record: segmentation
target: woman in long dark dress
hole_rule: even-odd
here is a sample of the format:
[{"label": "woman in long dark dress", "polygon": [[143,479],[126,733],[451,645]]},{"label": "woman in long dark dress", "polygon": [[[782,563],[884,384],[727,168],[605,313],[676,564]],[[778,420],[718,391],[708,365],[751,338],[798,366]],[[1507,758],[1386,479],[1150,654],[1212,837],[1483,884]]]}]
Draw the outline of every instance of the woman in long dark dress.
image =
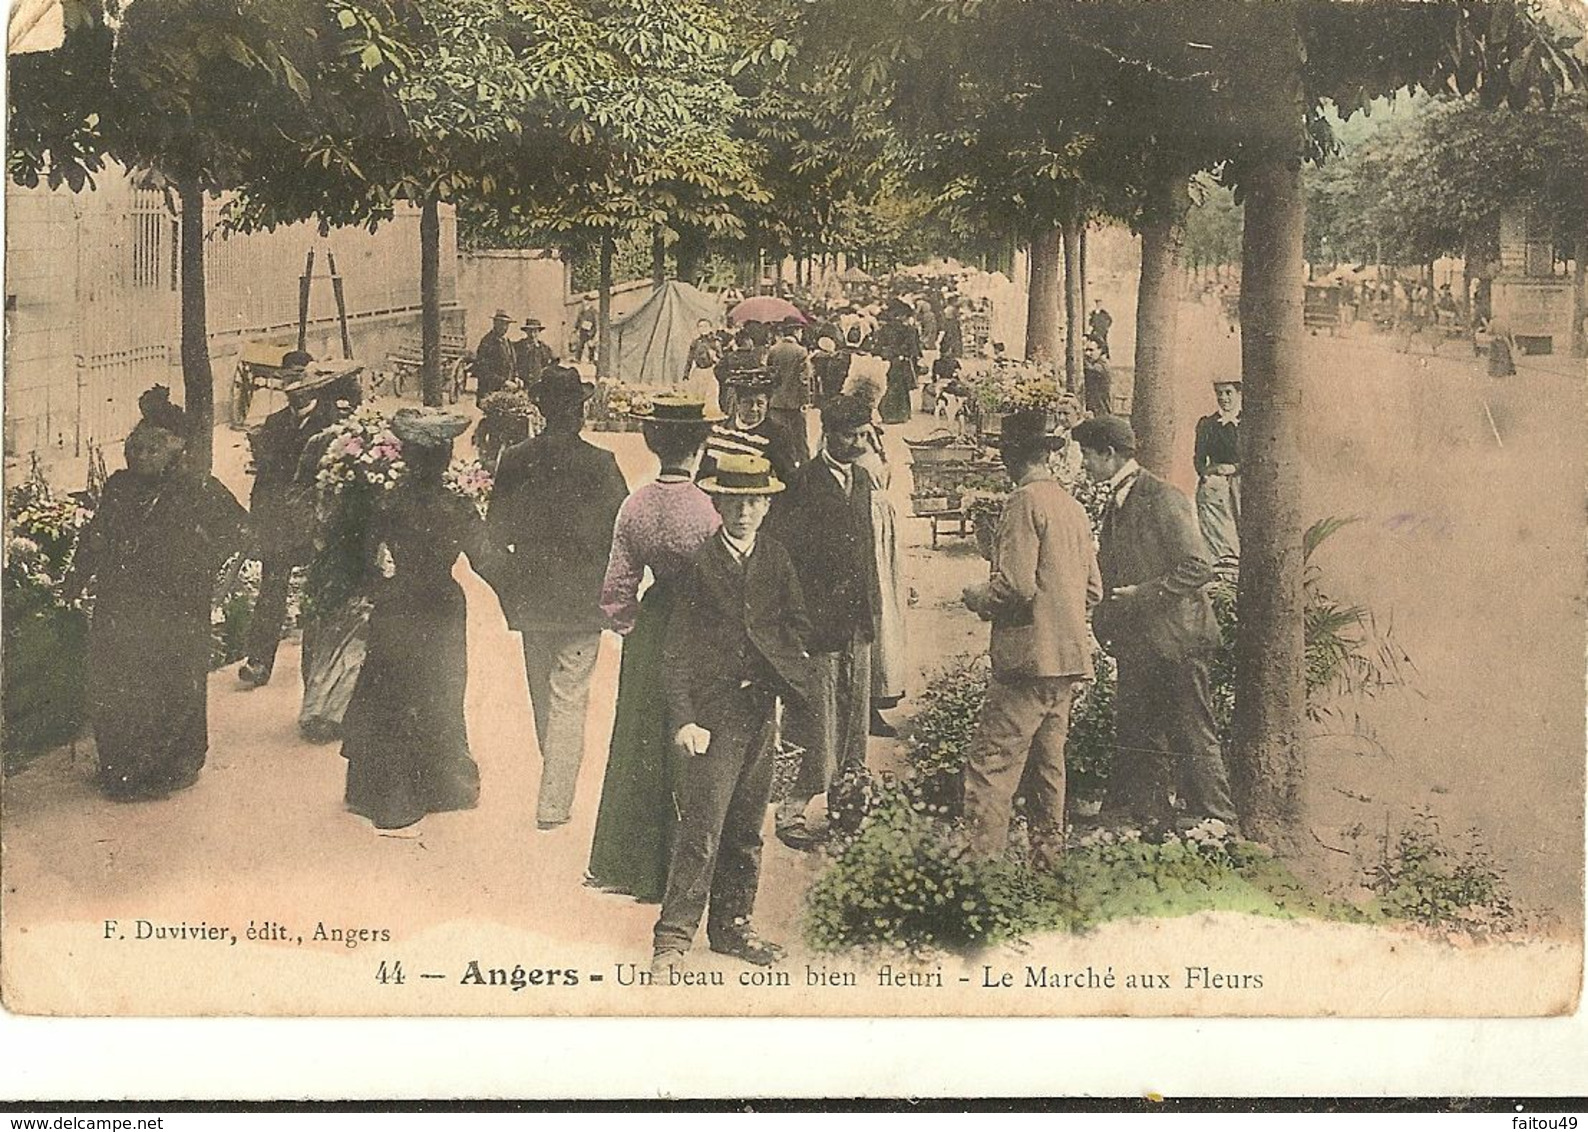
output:
[{"label": "woman in long dark dress", "polygon": [[[674,599],[674,586],[697,549],[714,534],[721,520],[709,497],[694,482],[712,421],[724,419],[697,398],[658,396],[650,414],[641,415],[646,444],[661,462],[660,476],[631,494],[619,512],[601,602],[612,629],[624,637],[613,733],[592,846],[588,882],[597,887],[631,895],[643,903],[659,903],[664,894],[676,815],[670,773],[671,737],[662,680],[662,646]],[[637,595],[647,568],[654,580],[641,601]]]},{"label": "woman in long dark dress", "polygon": [[442,479],[451,457],[452,440],[467,427],[467,418],[442,412],[401,409],[392,418],[391,429],[401,442],[408,475],[374,517],[372,538],[379,542],[382,579],[376,582],[365,658],[344,719],[342,752],[348,763],[345,801],[350,810],[370,819],[380,831],[411,827],[427,814],[475,807],[479,793],[479,770],[470,755],[463,710],[467,677],[465,598],[451,571],[460,553],[476,554],[482,525],[472,505],[446,490]]},{"label": "woman in long dark dress", "polygon": [[879,406],[879,413],[884,424],[908,423],[912,416],[911,394],[917,385],[916,365],[922,353],[920,336],[910,317],[909,308],[895,299],[889,306],[884,320],[875,333],[873,351],[888,361],[886,389]]},{"label": "woman in long dark dress", "polygon": [[216,478],[191,472],[185,463],[187,427],[183,411],[169,403],[167,390],[158,386],[139,399],[144,416],[125,442],[127,467],[107,479],[98,508],[80,537],[67,590],[74,594],[94,578],[94,608],[89,630],[88,703],[97,754],[97,785],[107,797],[120,801],[154,800],[194,784],[207,753],[207,684],[211,647],[210,605],[218,569],[241,544],[246,511]]}]

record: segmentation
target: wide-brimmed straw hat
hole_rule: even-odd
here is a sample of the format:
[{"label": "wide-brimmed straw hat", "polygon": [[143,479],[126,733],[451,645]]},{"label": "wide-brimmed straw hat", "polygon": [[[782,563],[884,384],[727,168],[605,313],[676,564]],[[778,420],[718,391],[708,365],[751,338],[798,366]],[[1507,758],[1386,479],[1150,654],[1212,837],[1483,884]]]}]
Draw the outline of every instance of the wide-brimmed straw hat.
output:
[{"label": "wide-brimmed straw hat", "polygon": [[726,414],[707,406],[702,398],[673,393],[659,393],[651,399],[651,408],[649,412],[635,412],[630,415],[635,419],[661,424],[680,425],[695,425],[726,420]]},{"label": "wide-brimmed straw hat", "polygon": [[698,484],[700,489],[710,494],[731,495],[771,495],[784,491],[785,485],[773,475],[769,461],[763,457],[744,454],[726,454],[718,459],[714,475],[701,479]]},{"label": "wide-brimmed straw hat", "polygon": [[395,411],[390,420],[390,429],[403,444],[423,448],[437,448],[445,446],[467,429],[469,422],[467,416],[439,409],[406,407]]},{"label": "wide-brimmed straw hat", "polygon": [[309,392],[336,382],[348,374],[347,366],[321,366],[310,362],[301,373],[283,384],[282,389],[288,394]]},{"label": "wide-brimmed straw hat", "polygon": [[742,391],[770,390],[776,385],[768,368],[761,366],[730,363],[721,379],[723,385]]}]

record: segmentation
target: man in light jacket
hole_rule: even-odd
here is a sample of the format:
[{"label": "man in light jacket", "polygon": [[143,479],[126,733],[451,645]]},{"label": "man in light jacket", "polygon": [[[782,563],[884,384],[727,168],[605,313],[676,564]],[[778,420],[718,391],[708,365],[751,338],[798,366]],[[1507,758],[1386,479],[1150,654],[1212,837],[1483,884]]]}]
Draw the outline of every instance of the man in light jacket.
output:
[{"label": "man in light jacket", "polygon": [[1005,419],[1000,446],[1005,465],[1016,486],[999,519],[988,584],[965,590],[965,605],[991,624],[992,677],[965,771],[965,814],[973,851],[992,858],[1006,849],[1013,799],[1026,782],[1033,856],[1039,867],[1053,864],[1062,852],[1065,803],[1065,749],[1071,705],[1076,685],[1094,675],[1086,615],[1101,597],[1101,582],[1089,521],[1082,507],[1056,482],[1047,466],[1048,453],[1065,440],[1047,435],[1044,412],[1019,412]]}]

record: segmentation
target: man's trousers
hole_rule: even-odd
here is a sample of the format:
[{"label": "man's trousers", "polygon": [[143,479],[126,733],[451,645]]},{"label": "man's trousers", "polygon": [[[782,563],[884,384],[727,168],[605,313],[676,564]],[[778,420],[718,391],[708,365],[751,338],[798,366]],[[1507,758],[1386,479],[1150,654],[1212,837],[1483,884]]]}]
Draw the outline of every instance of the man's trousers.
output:
[{"label": "man's trousers", "polygon": [[1193,656],[1178,660],[1128,654],[1119,658],[1116,700],[1116,762],[1110,773],[1108,808],[1145,822],[1172,818],[1169,796],[1171,789],[1185,802],[1187,818],[1196,821],[1211,817],[1233,824],[1236,816],[1230,798],[1227,772],[1212,710],[1207,657]]},{"label": "man's trousers", "polygon": [[674,798],[679,817],[660,916],[654,930],[655,950],[689,950],[703,913],[707,914],[707,937],[715,946],[731,946],[749,931],[758,886],[762,844],[761,832],[771,791],[774,763],[769,737],[776,699],[762,688],[741,689],[716,719],[707,753],[696,756],[674,751]]},{"label": "man's trousers", "polygon": [[1007,681],[992,678],[964,772],[965,814],[973,851],[983,857],[997,857],[1006,849],[1013,799],[1025,788],[1033,849],[1062,848],[1065,809],[1065,748],[1076,677],[1035,677]]},{"label": "man's trousers", "polygon": [[787,740],[805,749],[793,791],[793,797],[808,799],[826,792],[840,770],[865,765],[870,718],[871,670],[871,642],[857,632],[846,649],[829,653],[814,653],[815,691],[812,703],[787,705],[784,715],[784,729]]},{"label": "man's trousers", "polygon": [[542,764],[536,816],[540,824],[560,824],[569,818],[583,756],[591,677],[600,645],[600,632],[550,632],[530,630],[521,633],[529,691]]}]

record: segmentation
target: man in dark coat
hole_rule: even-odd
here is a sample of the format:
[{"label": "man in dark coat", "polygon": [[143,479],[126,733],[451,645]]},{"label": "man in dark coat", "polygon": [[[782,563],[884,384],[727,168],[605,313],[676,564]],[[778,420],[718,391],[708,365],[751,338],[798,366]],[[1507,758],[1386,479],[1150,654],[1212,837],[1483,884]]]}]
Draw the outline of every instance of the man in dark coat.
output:
[{"label": "man in dark coat", "polygon": [[1101,527],[1098,556],[1105,598],[1092,615],[1094,634],[1119,664],[1116,698],[1117,753],[1106,808],[1115,817],[1160,830],[1174,819],[1169,797],[1171,789],[1185,801],[1184,824],[1209,823],[1214,832],[1232,832],[1235,817],[1209,693],[1209,658],[1221,641],[1208,590],[1213,574],[1191,505],[1181,491],[1136,464],[1134,431],[1122,417],[1104,416],[1081,422],[1072,430],[1088,476],[1110,486],[1111,496]]},{"label": "man in dark coat", "polygon": [[848,377],[853,355],[847,350],[839,351],[837,335],[824,335],[817,339],[817,350],[810,358],[818,404],[818,408],[830,397],[842,392]]},{"label": "man in dark coat", "polygon": [[250,525],[256,535],[261,566],[260,588],[250,620],[246,643],[247,660],[238,671],[239,681],[247,688],[261,687],[270,680],[286,616],[292,570],[307,563],[313,552],[314,511],[313,484],[298,483],[298,466],[310,441],[339,417],[333,390],[345,375],[337,370],[308,371],[311,356],[295,350],[284,357],[286,406],[269,415],[249,439],[255,478],[250,497]]},{"label": "man in dark coat", "polygon": [[690,946],[704,912],[710,949],[764,967],[782,958],[782,949],[758,936],[750,925],[759,879],[762,825],[772,783],[773,757],[769,737],[779,696],[792,706],[814,695],[812,662],[804,644],[808,632],[801,587],[786,549],[760,532],[770,497],[783,489],[762,457],[729,455],[719,462],[715,475],[700,482],[722,515],[722,527],[697,551],[668,627],[664,648],[668,717],[676,748],[674,797],[679,819],[661,911],[654,932],[653,975],[665,980]]},{"label": "man in dark coat", "polygon": [[481,339],[476,349],[473,367],[477,388],[476,392],[477,404],[489,395],[502,389],[514,377],[515,355],[513,347],[506,337],[511,318],[504,310],[498,310],[493,317],[492,328]]},{"label": "man in dark coat", "polygon": [[822,410],[822,450],[796,473],[787,491],[776,499],[766,532],[790,550],[805,598],[812,631],[807,641],[817,671],[817,696],[784,715],[788,738],[806,750],[792,794],[777,808],[778,837],[794,847],[807,848],[825,839],[826,828],[809,823],[805,811],[813,797],[827,792],[839,770],[864,765],[870,720],[871,648],[874,632],[874,595],[879,593],[872,528],[870,479],[853,463],[867,451],[866,432],[873,426],[870,402],[849,393],[830,397]]},{"label": "man in dark coat", "polygon": [[508,449],[501,458],[487,518],[487,548],[483,571],[499,595],[510,627],[521,634],[535,726],[543,765],[537,807],[538,828],[552,829],[567,823],[583,753],[590,680],[604,622],[599,602],[616,516],[628,490],[614,456],[579,437],[585,405],[595,389],[570,368],[553,366],[528,391],[546,419],[545,432]]},{"label": "man in dark coat", "polygon": [[557,362],[551,347],[538,337],[544,325],[537,319],[530,317],[521,325],[525,336],[511,343],[514,356],[513,376],[527,388],[539,380],[543,372]]}]

